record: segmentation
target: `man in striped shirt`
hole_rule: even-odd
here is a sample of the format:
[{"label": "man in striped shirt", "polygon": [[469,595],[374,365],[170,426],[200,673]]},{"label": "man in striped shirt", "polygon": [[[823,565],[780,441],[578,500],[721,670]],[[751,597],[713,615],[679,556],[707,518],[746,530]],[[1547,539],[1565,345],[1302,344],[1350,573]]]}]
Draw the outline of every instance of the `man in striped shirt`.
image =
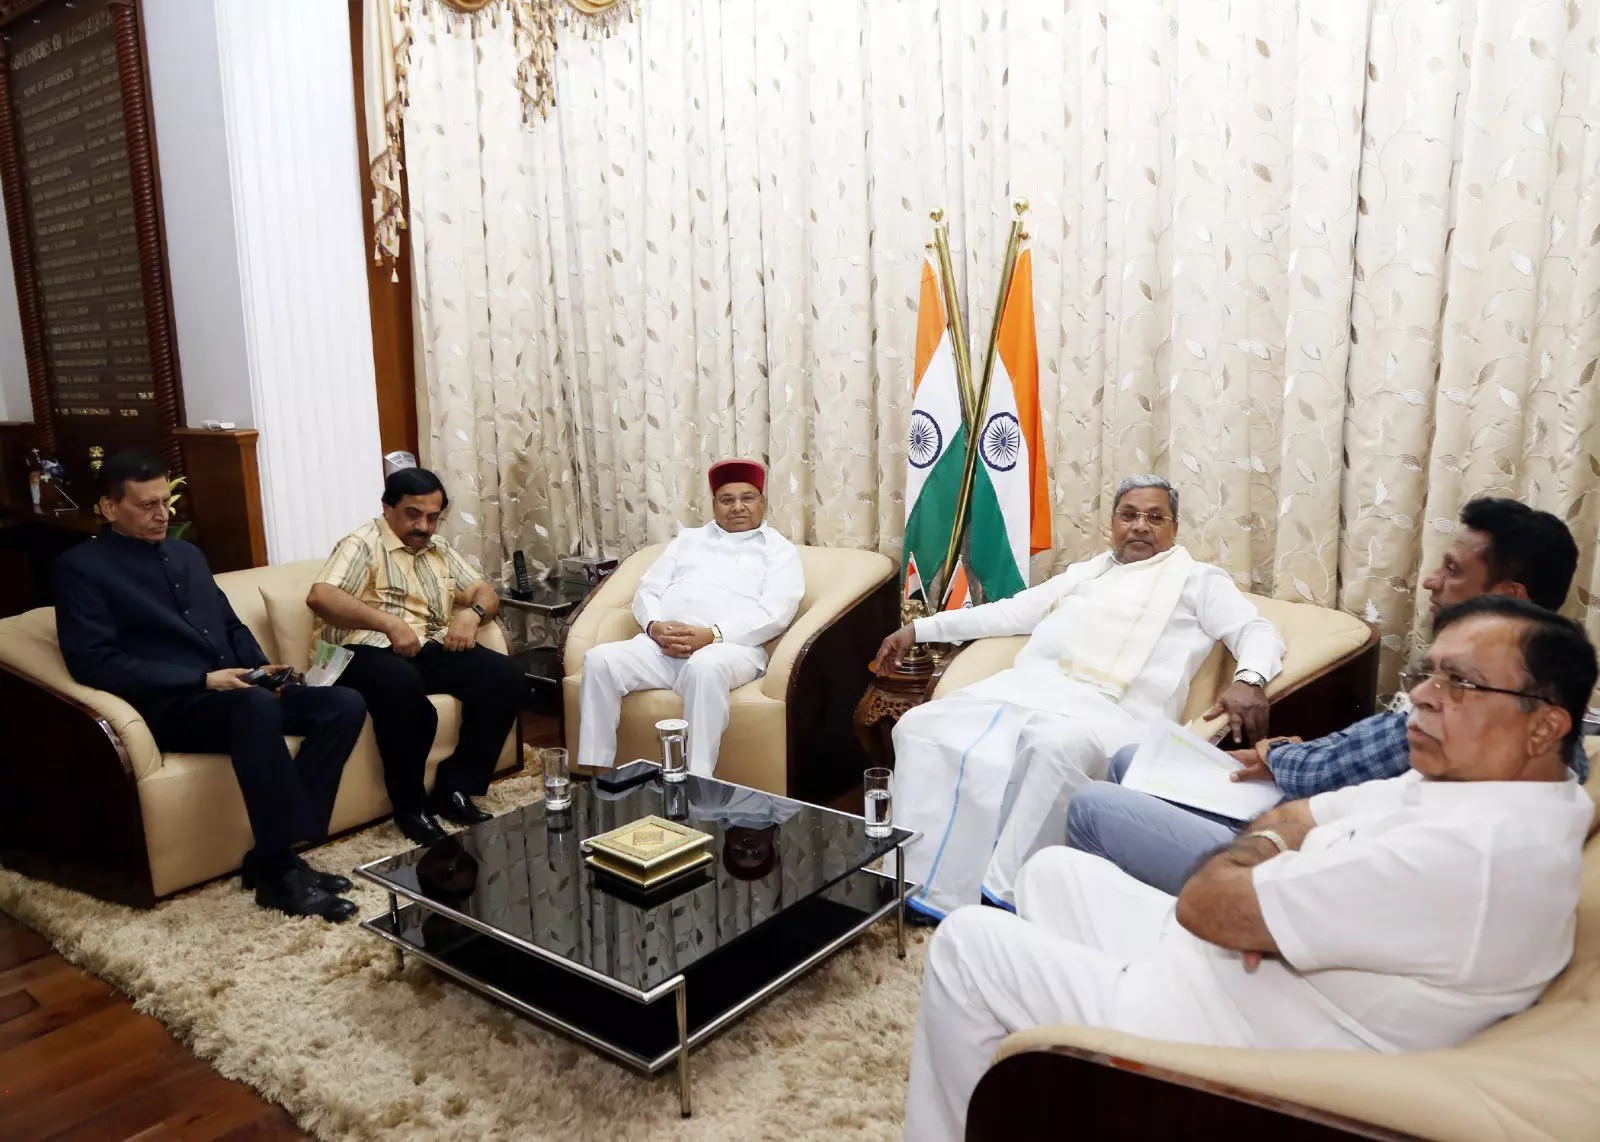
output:
[{"label": "man in striped shirt", "polygon": [[[427,469],[407,468],[389,475],[382,500],[382,515],[340,540],[306,599],[319,621],[314,637],[349,648],[354,657],[337,682],[358,691],[368,704],[397,826],[412,841],[425,845],[446,836],[434,813],[461,824],[473,824],[490,818],[470,797],[485,792],[496,760],[517,716],[525,681],[511,658],[476,644],[477,630],[498,613],[498,596],[484,579],[436,530],[449,501],[439,477]],[[455,753],[439,763],[431,799],[424,786],[427,759],[437,731],[437,712],[427,696],[448,693],[462,701],[461,723]]]}]

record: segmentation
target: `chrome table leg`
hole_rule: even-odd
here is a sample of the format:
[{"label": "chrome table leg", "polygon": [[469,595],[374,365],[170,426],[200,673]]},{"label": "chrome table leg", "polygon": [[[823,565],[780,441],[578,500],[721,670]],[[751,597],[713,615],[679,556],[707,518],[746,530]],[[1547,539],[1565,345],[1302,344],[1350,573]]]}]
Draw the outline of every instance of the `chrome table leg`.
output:
[{"label": "chrome table leg", "polygon": [[690,1069],[686,1001],[686,981],[680,981],[675,992],[675,1004],[679,1044],[678,1067],[680,1090],[680,1108],[682,1117],[687,1118],[691,1116]]},{"label": "chrome table leg", "polygon": [[398,941],[400,937],[400,921],[397,895],[391,892],[389,896],[389,913],[394,934],[397,941],[394,945],[397,959],[397,968],[403,972],[405,964],[405,956],[403,948]]},{"label": "chrome table leg", "polygon": [[896,847],[896,897],[897,905],[895,910],[898,957],[903,960],[906,956],[905,927],[904,909],[906,905],[904,871],[904,845]]}]

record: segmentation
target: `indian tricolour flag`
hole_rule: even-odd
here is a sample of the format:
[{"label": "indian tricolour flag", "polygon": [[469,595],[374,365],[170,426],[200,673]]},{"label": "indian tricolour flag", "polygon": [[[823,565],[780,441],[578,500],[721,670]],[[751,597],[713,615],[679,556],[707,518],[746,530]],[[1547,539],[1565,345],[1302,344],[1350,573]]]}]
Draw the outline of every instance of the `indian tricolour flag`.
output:
[{"label": "indian tricolour flag", "polygon": [[1008,597],[1027,587],[1030,556],[1051,547],[1050,515],[1038,391],[1038,366],[1030,251],[1024,250],[1018,257],[999,320],[998,352],[979,439],[981,462],[974,483],[967,551],[967,565],[980,585],[984,602]]},{"label": "indian tricolour flag", "polygon": [[912,569],[920,570],[919,581],[937,585],[949,546],[965,460],[966,440],[956,367],[939,280],[931,260],[925,259],[920,291],[915,356],[915,385],[907,448],[906,519],[904,554],[908,576]]}]

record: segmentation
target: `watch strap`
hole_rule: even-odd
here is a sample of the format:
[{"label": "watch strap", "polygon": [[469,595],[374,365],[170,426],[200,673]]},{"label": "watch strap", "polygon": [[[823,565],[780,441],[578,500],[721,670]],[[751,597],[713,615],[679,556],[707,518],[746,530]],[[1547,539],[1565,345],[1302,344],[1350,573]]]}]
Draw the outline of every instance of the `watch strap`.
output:
[{"label": "watch strap", "polygon": [[1272,843],[1280,855],[1289,851],[1289,847],[1280,834],[1272,829],[1268,828],[1251,831],[1243,835],[1247,837],[1262,837]]}]

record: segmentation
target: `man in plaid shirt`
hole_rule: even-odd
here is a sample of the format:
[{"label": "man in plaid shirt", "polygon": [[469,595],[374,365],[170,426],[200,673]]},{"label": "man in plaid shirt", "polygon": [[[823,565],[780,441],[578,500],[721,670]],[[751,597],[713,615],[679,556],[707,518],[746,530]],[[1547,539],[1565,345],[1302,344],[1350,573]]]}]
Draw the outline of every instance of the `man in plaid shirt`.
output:
[{"label": "man in plaid shirt", "polygon": [[[1569,531],[1557,517],[1508,499],[1480,498],[1464,506],[1455,538],[1438,567],[1422,584],[1430,595],[1430,612],[1480,595],[1499,594],[1526,599],[1553,611],[1563,605],[1579,555]],[[1147,884],[1175,896],[1202,857],[1234,838],[1243,823],[1182,806],[1119,785],[1137,747],[1128,747],[1111,758],[1107,782],[1091,783],[1075,795],[1067,816],[1067,845],[1101,856]],[[1401,694],[1395,710],[1374,715],[1346,729],[1306,743],[1295,739],[1267,739],[1232,755],[1246,766],[1234,778],[1273,780],[1287,799],[1298,799],[1368,781],[1398,777],[1411,767],[1406,731],[1408,700]],[[1588,763],[1580,744],[1569,762],[1582,782],[1588,779]]]}]

